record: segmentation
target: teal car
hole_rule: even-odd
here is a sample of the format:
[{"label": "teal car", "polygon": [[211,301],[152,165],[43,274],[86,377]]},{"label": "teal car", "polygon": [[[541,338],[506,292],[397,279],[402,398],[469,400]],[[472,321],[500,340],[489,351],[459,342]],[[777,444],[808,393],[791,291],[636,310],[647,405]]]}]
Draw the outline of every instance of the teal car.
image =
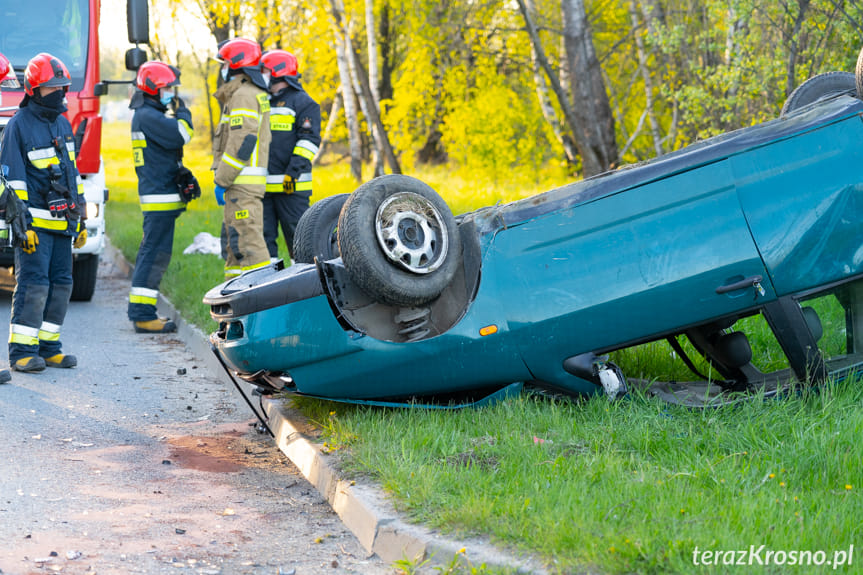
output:
[{"label": "teal car", "polygon": [[[453,216],[440,196],[421,181],[396,174],[368,181],[351,194],[322,199],[305,214],[297,230],[294,265],[257,270],[212,288],[204,299],[219,327],[209,339],[228,370],[267,392],[277,390],[337,400],[387,403],[458,394],[493,395],[524,382],[557,392],[619,396],[635,384],[669,400],[692,405],[711,405],[757,390],[772,395],[792,384],[846,376],[863,366],[863,118],[855,75],[829,72],[799,86],[778,119],[715,137],[639,165],[619,169],[522,200]],[[613,352],[655,340],[666,340],[694,374],[691,382],[654,381],[649,374],[625,374],[607,357]],[[750,329],[764,330],[780,352],[767,359],[750,342]]]}]

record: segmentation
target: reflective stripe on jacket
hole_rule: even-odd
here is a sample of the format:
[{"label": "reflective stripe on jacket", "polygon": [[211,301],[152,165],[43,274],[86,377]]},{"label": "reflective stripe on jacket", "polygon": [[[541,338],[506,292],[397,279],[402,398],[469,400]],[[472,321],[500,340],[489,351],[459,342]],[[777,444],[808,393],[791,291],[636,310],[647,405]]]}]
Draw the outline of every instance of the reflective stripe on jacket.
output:
[{"label": "reflective stripe on jacket", "polygon": [[142,211],[172,212],[185,209],[185,205],[180,196],[175,182],[183,146],[191,140],[193,133],[191,114],[186,107],[179,108],[174,115],[169,115],[166,107],[154,98],[144,95],[142,105],[135,109],[131,126],[132,148],[135,167],[138,178],[138,192]]},{"label": "reflective stripe on jacket", "polygon": [[271,97],[271,108],[270,125],[272,133],[268,165],[267,192],[284,192],[284,181],[287,176],[294,180],[294,193],[308,197],[312,194],[312,163],[320,145],[320,106],[303,90],[290,86]]},{"label": "reflective stripe on jacket", "polygon": [[0,151],[0,164],[8,167],[7,181],[29,208],[32,227],[72,236],[78,231],[79,221],[52,217],[48,211],[47,194],[50,189],[52,168],[59,171],[59,183],[68,189],[81,210],[87,209],[83,193],[83,183],[77,170],[74,137],[68,120],[62,114],[52,120],[45,112],[45,108],[31,100],[27,106],[19,109],[6,126]]}]

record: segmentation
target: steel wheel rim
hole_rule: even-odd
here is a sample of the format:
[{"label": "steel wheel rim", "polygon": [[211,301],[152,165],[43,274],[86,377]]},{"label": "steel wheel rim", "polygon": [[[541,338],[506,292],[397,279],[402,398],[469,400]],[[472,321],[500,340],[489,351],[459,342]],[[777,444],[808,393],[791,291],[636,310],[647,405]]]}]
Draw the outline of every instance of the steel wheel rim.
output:
[{"label": "steel wheel rim", "polygon": [[430,200],[421,195],[410,192],[401,192],[388,197],[378,208],[375,219],[375,230],[379,245],[388,259],[408,271],[418,274],[428,274],[439,268],[446,259],[448,248],[448,233],[441,214]]}]

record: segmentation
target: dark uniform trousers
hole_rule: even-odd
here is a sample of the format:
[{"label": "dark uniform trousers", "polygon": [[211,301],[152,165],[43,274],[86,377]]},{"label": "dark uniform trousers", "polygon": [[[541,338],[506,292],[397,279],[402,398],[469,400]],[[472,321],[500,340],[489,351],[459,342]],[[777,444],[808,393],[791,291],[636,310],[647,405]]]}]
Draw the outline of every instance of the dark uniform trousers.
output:
[{"label": "dark uniform trousers", "polygon": [[285,242],[288,248],[291,259],[293,259],[293,242],[297,224],[300,218],[309,207],[309,196],[296,193],[289,194],[282,192],[266,192],[263,201],[263,232],[268,251],[271,258],[278,258],[278,247],[277,243],[279,227],[281,227]]},{"label": "dark uniform trousers", "polygon": [[[34,253],[26,254],[21,247],[15,248],[14,263],[17,284],[12,299],[11,323],[16,333],[9,345],[9,359],[11,363],[22,358],[38,355],[46,358],[61,353],[60,328],[63,322],[71,295],[73,279],[72,272],[71,236],[53,233],[37,229],[39,242]],[[25,343],[29,337],[31,343]]]},{"label": "dark uniform trousers", "polygon": [[143,237],[139,247],[132,280],[132,286],[128,308],[128,318],[132,321],[148,321],[158,318],[156,308],[160,283],[166,271],[171,259],[176,218],[181,212],[176,210],[164,212],[143,212]]}]

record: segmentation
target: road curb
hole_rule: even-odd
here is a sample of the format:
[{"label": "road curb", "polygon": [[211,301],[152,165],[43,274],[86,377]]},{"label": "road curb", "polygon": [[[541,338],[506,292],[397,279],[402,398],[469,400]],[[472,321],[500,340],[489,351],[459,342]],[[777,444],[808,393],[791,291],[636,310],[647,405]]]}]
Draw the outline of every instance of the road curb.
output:
[{"label": "road curb", "polygon": [[[475,567],[481,564],[518,573],[543,575],[547,573],[535,559],[516,557],[489,544],[486,540],[478,539],[453,540],[425,527],[409,524],[400,519],[396,510],[375,485],[344,479],[321,450],[321,445],[300,430],[304,423],[301,416],[291,412],[281,398],[261,398],[260,404],[265,412],[277,446],[293,463],[326,500],[367,551],[390,563],[402,559],[417,561],[428,560],[427,568],[448,565],[457,554]],[[211,349],[208,336],[197,327],[186,322],[168,300],[160,293],[158,307],[159,313],[173,318],[178,327],[177,335],[215,377],[233,389],[234,384]],[[133,268],[120,251],[108,242],[106,254],[122,273],[130,277]],[[251,399],[250,386],[246,385],[246,395]]]}]

